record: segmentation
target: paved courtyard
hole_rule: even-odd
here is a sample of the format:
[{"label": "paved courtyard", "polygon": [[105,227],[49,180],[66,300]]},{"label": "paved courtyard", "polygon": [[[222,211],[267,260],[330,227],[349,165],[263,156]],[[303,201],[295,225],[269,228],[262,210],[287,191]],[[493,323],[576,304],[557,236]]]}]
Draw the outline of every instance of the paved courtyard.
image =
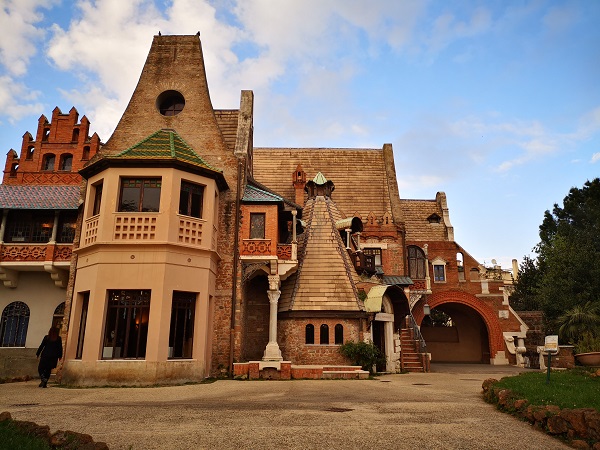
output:
[{"label": "paved courtyard", "polygon": [[500,378],[517,372],[516,368],[479,365],[433,365],[432,373],[387,375],[374,380],[275,381],[241,381],[223,380],[208,384],[151,388],[113,388],[67,389],[53,385],[41,390],[36,381],[0,385],[0,411],[9,411],[15,419],[32,421],[50,426],[52,432],[61,429],[91,434],[96,441],[104,441],[113,449],[232,449],[277,448],[318,449],[322,448],[367,449],[385,448],[402,449],[561,449],[569,447],[483,402],[481,395],[481,383],[488,377]]}]

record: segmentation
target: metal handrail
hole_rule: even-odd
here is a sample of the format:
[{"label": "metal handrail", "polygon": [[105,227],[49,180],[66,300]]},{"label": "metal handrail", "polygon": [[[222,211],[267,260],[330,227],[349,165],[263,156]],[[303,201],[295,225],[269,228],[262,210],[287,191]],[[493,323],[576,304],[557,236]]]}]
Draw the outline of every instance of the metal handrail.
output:
[{"label": "metal handrail", "polygon": [[426,343],[414,318],[411,311],[407,316],[407,317],[409,321],[409,326],[412,327],[415,339],[419,341],[419,349],[420,353],[427,353],[427,348]]}]

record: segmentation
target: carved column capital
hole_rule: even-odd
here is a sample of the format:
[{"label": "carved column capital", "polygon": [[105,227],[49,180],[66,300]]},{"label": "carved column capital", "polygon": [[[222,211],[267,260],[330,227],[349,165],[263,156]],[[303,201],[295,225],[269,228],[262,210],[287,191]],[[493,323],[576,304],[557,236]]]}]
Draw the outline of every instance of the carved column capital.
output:
[{"label": "carved column capital", "polygon": [[268,277],[269,287],[269,291],[278,291],[279,289],[280,283],[280,279],[279,275],[269,275]]}]

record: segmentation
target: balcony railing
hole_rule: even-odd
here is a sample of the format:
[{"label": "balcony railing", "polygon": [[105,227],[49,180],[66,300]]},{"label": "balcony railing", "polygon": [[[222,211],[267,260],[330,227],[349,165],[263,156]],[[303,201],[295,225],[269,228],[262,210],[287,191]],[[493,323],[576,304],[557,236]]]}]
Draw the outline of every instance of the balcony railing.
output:
[{"label": "balcony railing", "polygon": [[283,260],[291,260],[292,258],[292,244],[277,244],[277,255],[278,259]]},{"label": "balcony railing", "polygon": [[272,241],[268,239],[244,239],[242,242],[242,247],[240,252],[241,256],[277,256],[272,250]]},{"label": "balcony railing", "polygon": [[73,247],[72,244],[58,244],[52,243],[50,244],[27,243],[23,244],[2,244],[0,252],[0,261],[5,262],[43,262],[47,261],[66,262],[70,261]]}]

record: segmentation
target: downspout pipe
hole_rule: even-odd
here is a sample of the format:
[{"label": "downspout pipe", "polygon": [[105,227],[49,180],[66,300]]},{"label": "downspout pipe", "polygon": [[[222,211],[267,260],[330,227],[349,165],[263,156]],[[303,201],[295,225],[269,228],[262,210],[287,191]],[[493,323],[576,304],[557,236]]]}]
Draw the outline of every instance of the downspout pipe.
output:
[{"label": "downspout pipe", "polygon": [[232,271],[232,291],[231,314],[230,343],[229,366],[232,375],[233,373],[234,349],[236,318],[237,296],[237,287],[238,277],[237,277],[239,258],[239,238],[240,216],[241,191],[242,179],[242,159],[238,157],[237,174],[237,184],[236,199],[235,218],[234,241],[234,245]]}]

